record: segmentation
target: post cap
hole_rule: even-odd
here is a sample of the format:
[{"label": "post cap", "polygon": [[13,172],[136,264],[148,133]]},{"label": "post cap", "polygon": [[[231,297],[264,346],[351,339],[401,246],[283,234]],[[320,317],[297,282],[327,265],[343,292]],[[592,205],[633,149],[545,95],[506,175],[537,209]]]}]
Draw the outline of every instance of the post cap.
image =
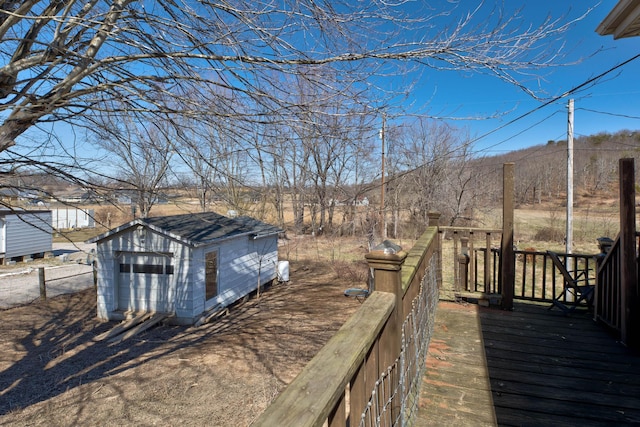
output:
[{"label": "post cap", "polygon": [[381,251],[385,253],[386,254],[395,254],[401,251],[402,247],[388,240],[384,240],[384,241],[372,248],[372,251]]}]

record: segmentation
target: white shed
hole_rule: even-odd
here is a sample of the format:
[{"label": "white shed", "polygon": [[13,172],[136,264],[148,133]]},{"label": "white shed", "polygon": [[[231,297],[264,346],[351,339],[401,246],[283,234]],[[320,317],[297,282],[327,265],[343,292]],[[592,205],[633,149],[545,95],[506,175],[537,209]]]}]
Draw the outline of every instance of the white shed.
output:
[{"label": "white shed", "polygon": [[61,208],[52,209],[52,225],[54,229],[59,230],[86,228],[95,228],[95,214],[93,209],[84,209],[73,207],[65,207]]},{"label": "white shed", "polygon": [[10,260],[18,258],[41,257],[46,253],[52,251],[52,229],[51,224],[52,216],[50,210],[34,210],[4,209],[0,211],[0,263],[5,264]]},{"label": "white shed", "polygon": [[192,324],[209,308],[227,306],[257,289],[259,281],[261,286],[276,278],[278,257],[277,248],[279,228],[248,217],[229,218],[215,213],[201,213],[137,219],[90,240],[97,243],[98,281],[97,312],[98,317],[105,320],[121,320],[127,312],[150,311],[172,313],[177,324]]}]

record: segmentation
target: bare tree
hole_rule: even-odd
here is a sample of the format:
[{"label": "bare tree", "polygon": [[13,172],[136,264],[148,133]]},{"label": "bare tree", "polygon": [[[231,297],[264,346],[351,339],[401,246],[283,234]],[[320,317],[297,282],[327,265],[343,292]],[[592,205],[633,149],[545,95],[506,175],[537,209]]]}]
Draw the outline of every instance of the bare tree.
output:
[{"label": "bare tree", "polygon": [[451,173],[452,160],[461,144],[457,137],[457,129],[441,122],[420,118],[403,124],[402,133],[394,140],[398,146],[395,150],[395,154],[399,159],[402,169],[411,173],[401,175],[403,180],[408,181],[407,187],[410,193],[404,202],[407,210],[409,211],[411,220],[418,224],[428,224],[428,211],[442,211],[443,207],[438,205],[444,196],[444,184],[447,180],[447,174]]},{"label": "bare tree", "polygon": [[216,160],[214,148],[216,141],[213,136],[214,134],[209,127],[205,126],[202,130],[191,128],[185,125],[178,141],[180,157],[187,166],[188,184],[189,188],[193,189],[201,211],[205,213],[216,196],[215,185],[213,181],[215,176],[215,166]]},{"label": "bare tree", "polygon": [[[146,191],[139,197],[141,214],[149,211],[159,182],[180,173],[172,168],[179,162],[201,172],[199,186],[204,193],[217,192],[215,185],[224,186],[229,206],[240,206],[249,180],[259,176],[248,172],[255,166],[262,181],[275,183],[273,201],[281,221],[286,192],[290,195],[297,230],[303,230],[310,186],[327,189],[317,195],[331,223],[333,193],[346,171],[338,159],[353,152],[338,144],[359,140],[352,135],[333,133],[336,153],[327,151],[314,158],[313,145],[300,143],[328,137],[313,126],[337,125],[349,114],[370,116],[372,111],[385,111],[410,93],[412,81],[423,69],[458,70],[491,74],[536,97],[537,88],[526,86],[532,72],[560,64],[564,32],[576,21],[562,17],[534,23],[523,22],[518,11],[508,14],[482,1],[471,10],[462,10],[462,2],[451,3],[451,9],[434,10],[425,3],[419,11],[410,0],[357,2],[346,0],[251,0],[211,2],[207,0],[100,0],[76,1],[27,0],[3,2],[0,20],[0,174],[15,174],[17,164],[58,176],[87,188],[115,178]],[[116,124],[135,123],[135,127],[104,139],[119,143],[113,146],[143,155],[145,147],[135,145],[152,139],[151,128],[157,127],[159,145],[149,149],[161,153],[156,170],[140,171],[141,183],[136,177],[116,174],[102,166],[95,167],[95,157],[77,142],[87,132],[104,125],[106,118]],[[193,125],[191,151],[181,151],[182,123]],[[314,97],[292,96],[292,84],[310,83]],[[389,84],[387,77],[409,76],[403,85]],[[107,152],[112,162],[127,152]],[[206,210],[207,194],[202,193],[201,208]],[[360,167],[365,156],[352,163]],[[56,138],[70,134],[78,139]]]},{"label": "bare tree", "polygon": [[468,225],[473,219],[478,200],[479,187],[482,187],[483,179],[481,171],[473,167],[468,135],[462,131],[458,131],[458,143],[454,152],[449,153],[449,162],[448,173],[445,175],[446,179],[442,186],[442,196],[439,201],[440,211],[445,218],[449,218],[449,225]]},{"label": "bare tree", "polygon": [[[533,92],[518,80],[518,73],[554,65],[558,57],[558,47],[551,42],[559,40],[572,21],[548,19],[536,25],[517,27],[517,10],[511,19],[481,2],[474,10],[458,12],[462,19],[452,20],[451,10],[417,10],[405,0],[393,3],[376,0],[365,3],[302,0],[213,2],[197,0],[143,2],[134,0],[92,0],[87,2],[67,1],[26,0],[5,2],[0,13],[0,90],[0,153],[17,143],[15,139],[34,126],[48,122],[63,122],[87,127],[86,116],[101,105],[113,105],[115,113],[151,114],[166,119],[172,114],[205,115],[203,98],[193,96],[193,87],[216,86],[233,92],[257,105],[277,105],[280,112],[291,106],[286,102],[288,89],[272,83],[273,73],[297,74],[302,66],[323,64],[338,69],[345,84],[367,89],[369,77],[405,72],[405,66],[474,70],[491,74]],[[178,101],[183,107],[182,112],[173,110]]]},{"label": "bare tree", "polygon": [[175,138],[170,129],[153,123],[135,122],[131,116],[120,117],[118,121],[111,115],[105,115],[102,126],[93,130],[97,134],[98,144],[105,150],[111,153],[112,164],[111,168],[119,178],[117,182],[119,188],[132,194],[131,202],[137,209],[137,214],[142,217],[147,217],[151,209],[158,201],[162,184],[166,184],[167,174],[170,167],[174,151],[173,139]]},{"label": "bare tree", "polygon": [[305,204],[307,201],[308,193],[306,189],[310,179],[309,167],[308,167],[310,156],[309,145],[302,145],[298,143],[297,134],[290,128],[286,128],[282,130],[282,137],[278,139],[279,145],[274,148],[273,166],[276,174],[279,178],[280,184],[288,189],[293,214],[294,226],[296,233],[303,233],[305,225]]}]

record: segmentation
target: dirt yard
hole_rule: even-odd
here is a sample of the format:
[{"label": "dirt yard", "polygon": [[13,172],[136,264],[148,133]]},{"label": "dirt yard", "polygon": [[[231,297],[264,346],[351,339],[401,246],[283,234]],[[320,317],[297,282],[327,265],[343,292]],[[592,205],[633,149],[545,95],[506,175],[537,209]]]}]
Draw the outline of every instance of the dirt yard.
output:
[{"label": "dirt yard", "polygon": [[[58,426],[85,425],[117,426],[127,425],[246,426],[254,420],[359,306],[360,302],[342,295],[345,288],[365,285],[366,264],[349,261],[321,260],[318,256],[307,258],[296,251],[296,259],[291,261],[291,282],[273,285],[261,294],[232,308],[227,316],[201,327],[159,326],[119,344],[93,340],[97,335],[113,327],[116,323],[99,323],[95,317],[96,296],[92,290],[56,297],[49,300],[0,311],[0,425]],[[364,259],[364,253],[356,245],[355,258]]]}]

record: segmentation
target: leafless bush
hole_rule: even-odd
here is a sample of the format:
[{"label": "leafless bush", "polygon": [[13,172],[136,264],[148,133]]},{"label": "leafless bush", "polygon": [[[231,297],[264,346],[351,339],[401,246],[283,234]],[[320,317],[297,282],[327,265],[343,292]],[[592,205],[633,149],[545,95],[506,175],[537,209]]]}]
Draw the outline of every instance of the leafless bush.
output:
[{"label": "leafless bush", "polygon": [[537,231],[534,237],[534,241],[544,241],[549,242],[562,241],[564,238],[564,231],[555,227],[545,226]]},{"label": "leafless bush", "polygon": [[368,281],[369,269],[366,261],[362,260],[363,261],[335,261],[333,264],[333,270],[337,277],[344,278],[355,283],[362,283],[366,284]]}]

